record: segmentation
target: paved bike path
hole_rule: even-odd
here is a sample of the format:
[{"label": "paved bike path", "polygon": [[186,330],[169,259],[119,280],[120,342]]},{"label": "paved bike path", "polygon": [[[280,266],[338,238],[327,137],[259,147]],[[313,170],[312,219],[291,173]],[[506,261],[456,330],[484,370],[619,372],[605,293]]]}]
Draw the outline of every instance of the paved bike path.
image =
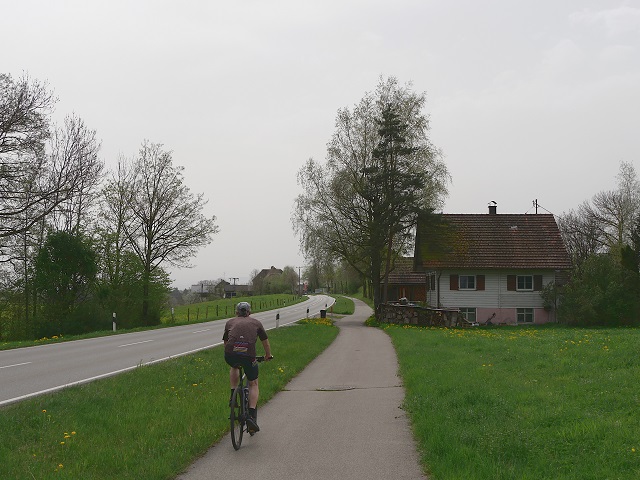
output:
[{"label": "paved bike path", "polygon": [[404,391],[397,373],[397,359],[389,337],[378,329],[365,327],[363,323],[371,314],[371,309],[361,301],[355,299],[355,313],[337,321],[341,333],[331,345],[267,404],[259,407],[258,420],[261,431],[252,437],[245,434],[241,449],[235,452],[228,435],[179,476],[178,480],[206,480],[222,478],[259,478],[263,480],[302,479],[306,480],[384,478],[415,480],[423,478],[408,419],[400,406],[404,397]]}]

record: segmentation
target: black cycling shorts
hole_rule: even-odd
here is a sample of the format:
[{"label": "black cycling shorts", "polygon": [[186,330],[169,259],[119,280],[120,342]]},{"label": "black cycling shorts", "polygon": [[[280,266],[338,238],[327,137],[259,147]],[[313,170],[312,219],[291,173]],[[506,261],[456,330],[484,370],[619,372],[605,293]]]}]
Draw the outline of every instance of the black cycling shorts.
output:
[{"label": "black cycling shorts", "polygon": [[225,353],[224,357],[226,362],[232,367],[237,368],[240,366],[244,369],[246,375],[249,380],[252,381],[257,379],[259,374],[259,369],[258,362],[253,358],[247,356],[232,354]]}]

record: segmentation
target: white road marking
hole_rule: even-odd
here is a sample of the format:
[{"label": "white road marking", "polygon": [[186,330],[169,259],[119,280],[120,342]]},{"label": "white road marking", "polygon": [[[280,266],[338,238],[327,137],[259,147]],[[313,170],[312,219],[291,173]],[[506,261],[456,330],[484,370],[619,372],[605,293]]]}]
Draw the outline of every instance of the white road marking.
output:
[{"label": "white road marking", "polygon": [[117,348],[127,347],[130,346],[142,344],[152,342],[155,340],[145,340],[147,341],[143,341],[127,344],[119,345]]},{"label": "white road marking", "polygon": [[31,364],[33,362],[26,362],[22,363],[16,364],[4,366],[0,366],[0,369],[15,367],[20,366]]}]

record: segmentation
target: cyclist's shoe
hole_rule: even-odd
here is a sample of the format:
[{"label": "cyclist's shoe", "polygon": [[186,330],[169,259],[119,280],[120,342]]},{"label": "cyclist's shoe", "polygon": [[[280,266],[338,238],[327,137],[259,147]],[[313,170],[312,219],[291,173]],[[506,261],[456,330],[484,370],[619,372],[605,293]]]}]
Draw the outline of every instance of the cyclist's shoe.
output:
[{"label": "cyclist's shoe", "polygon": [[260,430],[255,419],[253,417],[249,416],[248,416],[246,421],[247,425],[247,429],[250,434],[250,435],[254,435],[256,433]]}]

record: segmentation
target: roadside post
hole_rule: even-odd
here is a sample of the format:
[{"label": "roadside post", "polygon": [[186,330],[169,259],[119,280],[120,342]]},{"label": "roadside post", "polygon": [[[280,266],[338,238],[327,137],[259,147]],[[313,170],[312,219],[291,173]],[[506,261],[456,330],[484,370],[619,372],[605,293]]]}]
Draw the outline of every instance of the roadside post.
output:
[{"label": "roadside post", "polygon": [[279,328],[280,313],[278,312],[276,315],[276,328]]},{"label": "roadside post", "polygon": [[113,332],[116,332],[116,312],[113,312],[112,317],[113,318],[112,323]]}]

